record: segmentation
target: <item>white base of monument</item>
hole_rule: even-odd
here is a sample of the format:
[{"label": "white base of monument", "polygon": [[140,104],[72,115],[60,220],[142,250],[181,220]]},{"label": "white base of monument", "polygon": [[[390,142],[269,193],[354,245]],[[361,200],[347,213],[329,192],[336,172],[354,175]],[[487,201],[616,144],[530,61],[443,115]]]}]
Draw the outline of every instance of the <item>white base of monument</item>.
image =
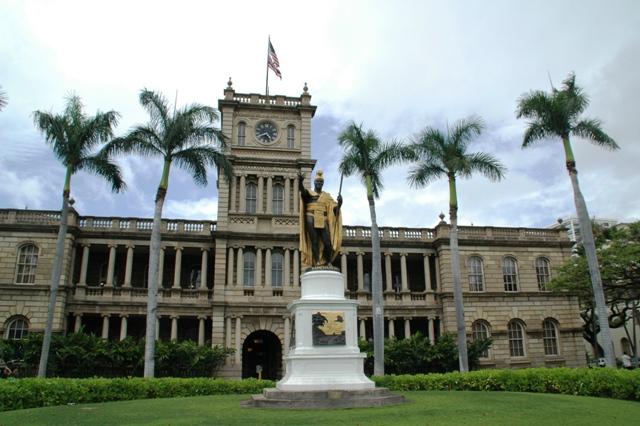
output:
[{"label": "white base of monument", "polygon": [[357,301],[344,299],[343,277],[339,272],[331,270],[312,270],[301,275],[301,298],[289,304],[288,308],[294,318],[295,344],[286,357],[286,376],[276,384],[276,388],[281,391],[365,390],[375,388],[375,384],[365,376],[363,362],[365,355],[359,352],[357,336]]}]

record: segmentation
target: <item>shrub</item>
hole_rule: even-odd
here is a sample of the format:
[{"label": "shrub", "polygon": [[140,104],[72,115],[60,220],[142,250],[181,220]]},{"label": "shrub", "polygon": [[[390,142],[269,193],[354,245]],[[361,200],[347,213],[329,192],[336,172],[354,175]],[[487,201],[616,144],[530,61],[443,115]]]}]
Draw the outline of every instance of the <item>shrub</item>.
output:
[{"label": "shrub", "polygon": [[73,403],[92,403],[141,399],[230,394],[253,394],[261,392],[263,388],[274,387],[274,382],[266,380],[247,379],[242,381],[229,381],[220,379],[200,378],[162,378],[154,379],[132,378],[124,378],[108,379],[104,378],[84,379],[66,379],[62,378],[48,379],[29,378],[13,380],[0,380],[0,411],[40,407]]},{"label": "shrub", "polygon": [[400,391],[429,390],[457,390],[556,393],[587,396],[602,397],[640,401],[640,370],[629,371],[606,368],[598,369],[581,368],[577,369],[563,368],[533,368],[518,370],[485,370],[463,373],[454,372],[445,374],[413,375],[392,375],[373,378],[377,385]]},{"label": "shrub", "polygon": [[[127,338],[121,341],[109,341],[94,335],[80,332],[66,335],[53,335],[51,345],[47,371],[50,376],[83,378],[84,377],[118,377],[141,376],[143,371],[144,353],[144,341]],[[159,342],[156,346],[156,368],[158,376],[187,377],[212,377],[223,364],[227,356],[233,353],[233,349],[227,349],[216,346],[198,346],[194,341],[183,342]],[[22,366],[20,370],[21,377],[35,374],[39,362],[42,343],[42,334],[31,333],[23,340],[0,342],[0,355],[5,359],[20,359]]]},{"label": "shrub", "polygon": [[[459,365],[457,348],[454,335],[448,333],[442,335],[433,346],[428,338],[418,332],[407,339],[385,339],[385,374],[413,374],[457,371]],[[468,352],[469,364],[471,369],[477,368],[481,354],[491,346],[491,339],[484,339],[468,343]],[[365,372],[370,375],[373,370],[373,346],[371,342],[360,341],[360,350],[368,355],[365,361]]]}]

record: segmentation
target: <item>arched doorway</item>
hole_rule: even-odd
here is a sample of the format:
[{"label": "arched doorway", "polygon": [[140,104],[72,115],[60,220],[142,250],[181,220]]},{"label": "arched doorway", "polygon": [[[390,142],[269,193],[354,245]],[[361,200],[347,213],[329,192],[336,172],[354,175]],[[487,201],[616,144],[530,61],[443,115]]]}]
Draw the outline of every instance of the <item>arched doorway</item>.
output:
[{"label": "arched doorway", "polygon": [[279,339],[275,334],[270,331],[264,330],[259,330],[250,334],[244,341],[242,351],[242,378],[258,377],[258,366],[262,367],[262,378],[272,380],[280,379],[282,374],[282,347]]}]

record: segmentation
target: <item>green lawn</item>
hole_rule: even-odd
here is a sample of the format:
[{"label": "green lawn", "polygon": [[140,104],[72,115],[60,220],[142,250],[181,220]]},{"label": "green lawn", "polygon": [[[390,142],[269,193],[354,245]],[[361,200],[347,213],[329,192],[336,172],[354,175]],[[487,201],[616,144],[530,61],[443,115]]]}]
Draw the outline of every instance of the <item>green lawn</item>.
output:
[{"label": "green lawn", "polygon": [[561,395],[495,392],[429,392],[404,392],[410,403],[399,406],[367,409],[323,410],[276,410],[240,408],[239,403],[249,397],[240,395],[212,396],[130,401],[94,404],[85,404],[22,410],[0,413],[0,425],[66,425],[252,425],[342,425],[346,426],[365,425],[487,425],[605,425],[614,424],[627,425],[636,424],[640,416],[640,403],[610,399]]}]

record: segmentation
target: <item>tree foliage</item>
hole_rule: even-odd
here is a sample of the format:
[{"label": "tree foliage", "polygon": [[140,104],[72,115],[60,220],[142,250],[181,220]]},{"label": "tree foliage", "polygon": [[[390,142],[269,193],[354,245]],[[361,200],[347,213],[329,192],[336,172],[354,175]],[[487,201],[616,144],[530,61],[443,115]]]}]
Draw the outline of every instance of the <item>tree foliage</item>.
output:
[{"label": "tree foliage", "polygon": [[[609,311],[608,322],[611,328],[626,327],[628,321],[632,319],[634,312],[640,316],[640,221],[629,224],[606,229],[594,226],[595,235],[603,287],[606,301]],[[581,246],[578,251],[579,255],[570,259],[559,269],[549,285],[551,289],[557,291],[572,291],[579,297],[581,308],[581,316],[584,320],[583,337],[595,347],[599,328],[594,317],[594,299],[586,257],[584,255],[584,250]],[[637,354],[637,349],[632,345],[633,350]]]}]

